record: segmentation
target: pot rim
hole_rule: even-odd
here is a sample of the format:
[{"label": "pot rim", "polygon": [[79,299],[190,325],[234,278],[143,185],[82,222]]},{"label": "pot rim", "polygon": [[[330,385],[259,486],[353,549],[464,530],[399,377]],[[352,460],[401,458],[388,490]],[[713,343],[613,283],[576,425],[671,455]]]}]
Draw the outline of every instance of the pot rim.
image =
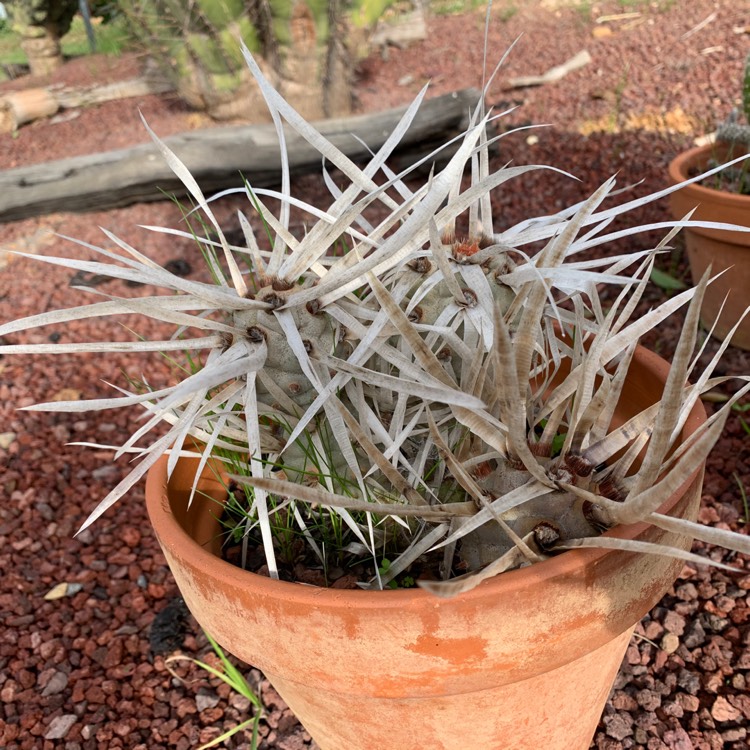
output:
[{"label": "pot rim", "polygon": [[[240,568],[216,556],[195,542],[177,521],[169,508],[167,497],[167,456],[163,455],[148,472],[146,487],[146,504],[152,525],[161,544],[177,557],[187,559],[193,567],[211,566],[213,576],[232,586],[244,585],[253,588],[258,595],[289,598],[316,608],[328,605],[393,610],[430,603],[437,607],[451,601],[471,606],[488,597],[510,596],[517,591],[538,587],[552,580],[569,576],[588,567],[594,567],[607,555],[617,553],[627,555],[644,554],[604,548],[584,548],[565,551],[544,561],[497,575],[484,581],[475,588],[452,599],[442,599],[420,588],[388,590],[334,589],[274,579]],[[670,363],[639,344],[633,358],[651,377],[664,384]],[[608,538],[634,539],[653,526],[644,522],[618,526],[601,535]],[[688,475],[680,487],[657,512],[668,514],[703,471],[702,465]],[[698,400],[689,415],[682,433],[684,438],[694,433],[707,418],[702,402]]]},{"label": "pot rim", "polygon": [[[701,146],[694,147],[677,155],[668,165],[668,170],[670,181],[673,185],[683,182],[689,177],[689,170],[694,167],[704,168],[707,157],[716,146],[716,144],[711,143]],[[689,192],[702,202],[709,200],[716,200],[716,196],[721,196],[721,200],[726,203],[750,211],[750,196],[708,187],[700,183],[692,183],[681,188],[682,191]]]}]

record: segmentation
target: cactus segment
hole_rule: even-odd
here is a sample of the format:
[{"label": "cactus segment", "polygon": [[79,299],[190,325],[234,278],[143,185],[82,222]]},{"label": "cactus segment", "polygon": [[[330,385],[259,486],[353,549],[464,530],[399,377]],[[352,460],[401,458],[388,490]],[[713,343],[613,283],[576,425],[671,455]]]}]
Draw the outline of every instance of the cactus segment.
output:
[{"label": "cactus segment", "polygon": [[245,4],[244,0],[197,0],[197,5],[201,13],[209,24],[217,29],[221,29],[225,27],[230,23],[239,19],[245,11]]}]

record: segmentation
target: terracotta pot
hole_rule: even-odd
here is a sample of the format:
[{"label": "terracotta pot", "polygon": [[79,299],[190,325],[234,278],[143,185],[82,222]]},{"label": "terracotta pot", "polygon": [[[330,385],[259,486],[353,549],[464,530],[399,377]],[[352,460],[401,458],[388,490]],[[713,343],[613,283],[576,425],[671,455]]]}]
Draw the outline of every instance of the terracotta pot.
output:
[{"label": "terracotta pot", "polygon": [[[703,303],[701,315],[703,326],[710,328],[718,314],[725,297],[729,295],[714,333],[717,337],[724,339],[750,302],[750,233],[704,229],[685,229],[686,244],[693,282],[697,283],[710,264],[714,273],[727,269],[732,269],[708,286]],[[670,205],[674,218],[680,219],[697,206],[692,218],[698,220],[729,223],[742,226],[750,226],[750,196],[713,189],[700,184],[692,184],[670,195]],[[676,184],[706,169],[709,159],[714,157],[721,161],[725,160],[725,153],[717,145],[707,145],[680,154],[669,165],[670,183]],[[750,318],[746,318],[733,337],[731,344],[750,350]]]},{"label": "terracotta pot", "polygon": [[[163,459],[148,473],[147,506],[157,535],[184,598],[199,623],[229,651],[262,670],[323,750],[406,750],[411,748],[505,750],[583,750],[588,748],[635,624],[658,602],[682,568],[682,562],[666,557],[598,550],[572,550],[533,566],[503,574],[452,600],[439,599],[420,590],[372,591],[326,589],[272,580],[234,567],[216,557],[223,486],[208,475],[188,511],[186,502],[197,460],[182,460],[168,483]],[[618,413],[621,420],[657,401],[668,371],[668,363],[641,348],[636,354]],[[703,467],[698,467],[661,511],[695,519],[701,493]],[[690,541],[640,523],[608,532],[614,536],[675,543],[687,549]],[[706,418],[701,405],[695,405],[683,435],[691,434]]]}]

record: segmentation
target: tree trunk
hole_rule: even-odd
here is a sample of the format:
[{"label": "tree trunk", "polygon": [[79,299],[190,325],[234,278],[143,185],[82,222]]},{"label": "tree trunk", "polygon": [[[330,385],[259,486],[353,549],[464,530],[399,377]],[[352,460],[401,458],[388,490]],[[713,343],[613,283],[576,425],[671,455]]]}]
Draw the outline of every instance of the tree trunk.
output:
[{"label": "tree trunk", "polygon": [[30,31],[39,33],[39,35],[21,37],[21,46],[27,57],[30,67],[32,76],[45,76],[58,69],[64,63],[58,34],[56,28],[52,26],[45,27],[32,27]]}]

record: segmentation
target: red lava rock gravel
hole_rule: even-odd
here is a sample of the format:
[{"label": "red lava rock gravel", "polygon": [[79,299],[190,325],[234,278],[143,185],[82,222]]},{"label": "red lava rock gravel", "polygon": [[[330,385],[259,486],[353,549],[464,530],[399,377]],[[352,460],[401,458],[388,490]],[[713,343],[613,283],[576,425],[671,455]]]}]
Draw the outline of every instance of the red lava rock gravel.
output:
[{"label": "red lava rock gravel", "polygon": [[[74,440],[118,445],[130,435],[136,416],[129,412],[59,415],[16,411],[17,407],[55,398],[96,397],[111,393],[104,381],[119,383],[146,373],[152,386],[161,388],[172,376],[169,363],[155,355],[54,356],[0,358],[0,747],[10,750],[194,749],[247,718],[249,703],[188,661],[166,666],[170,654],[179,653],[217,663],[201,631],[180,606],[175,586],[148,523],[139,487],[87,531],[73,536],[96,502],[124,475],[125,465],[111,462],[111,451],[66,445]],[[489,38],[491,62],[524,33],[490,91],[489,100],[498,109],[518,108],[506,117],[504,126],[551,122],[551,127],[502,139],[497,163],[553,163],[581,180],[536,171],[494,199],[506,224],[553,211],[580,199],[610,175],[619,172],[621,185],[643,181],[639,194],[663,187],[668,160],[728,113],[739,97],[739,76],[749,44],[750,5],[730,0],[589,3],[578,9],[548,0],[540,2],[497,2]],[[604,750],[623,748],[733,750],[750,747],[750,566],[744,557],[696,543],[694,549],[747,571],[741,575],[687,565],[673,588],[637,628],[592,746]],[[427,41],[372,56],[360,65],[357,91],[361,109],[371,110],[408,102],[428,78],[433,80],[432,95],[479,83],[483,45],[483,13],[431,17]],[[67,123],[36,122],[12,137],[0,135],[0,169],[145,141],[136,110],[140,109],[161,136],[193,127],[202,121],[171,97],[146,97],[94,106]],[[48,235],[50,229],[89,242],[100,242],[102,225],[162,262],[181,261],[182,271],[196,277],[204,273],[198,251],[191,243],[146,232],[136,225],[178,226],[181,217],[174,204],[163,202],[95,214],[57,214],[0,226],[1,245],[34,253],[70,252],[88,258],[87,249]],[[740,486],[750,488],[750,434],[737,412],[708,462],[701,514],[704,521],[722,528],[748,529]],[[0,253],[0,321],[82,302],[81,294],[69,288],[72,272]],[[260,747],[294,750],[315,746],[259,671],[245,667],[250,685],[260,686],[265,707]],[[159,336],[159,324],[126,317],[116,322],[86,321],[15,335],[8,341],[130,340],[130,327],[149,337]],[[132,77],[138,61],[125,55],[117,62],[91,58],[70,62],[56,80],[76,84]],[[508,76],[542,73],[586,48],[594,62],[553,85],[530,89],[505,89]],[[668,358],[681,325],[678,318],[650,334],[646,343]],[[731,349],[721,366],[726,374],[750,373],[749,354]],[[688,278],[680,242],[661,266],[677,277]],[[318,176],[300,178],[298,195],[313,201],[325,191]],[[668,219],[665,203],[639,211],[639,222]],[[144,291],[109,280],[100,291],[137,296]],[[238,202],[228,199],[216,210],[231,229]],[[600,24],[596,18],[625,9],[641,15]],[[249,734],[229,740],[228,747],[249,748]],[[644,309],[664,293],[653,287]],[[630,244],[631,249],[648,246],[648,237]],[[26,83],[0,83],[0,92]]]}]

